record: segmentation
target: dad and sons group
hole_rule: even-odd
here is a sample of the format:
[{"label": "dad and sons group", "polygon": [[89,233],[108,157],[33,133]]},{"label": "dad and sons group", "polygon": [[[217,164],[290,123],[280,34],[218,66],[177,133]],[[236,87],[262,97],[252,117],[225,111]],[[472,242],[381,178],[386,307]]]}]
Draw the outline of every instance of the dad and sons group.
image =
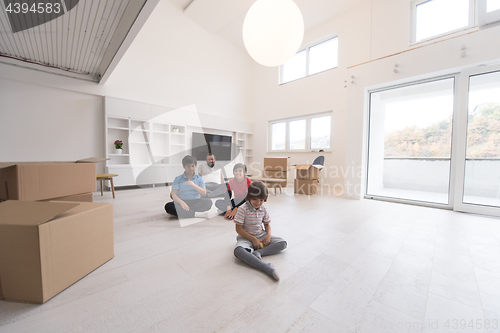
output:
[{"label": "dad and sons group", "polygon": [[212,208],[212,198],[223,197],[215,202],[215,206],[220,210],[225,217],[234,221],[237,234],[237,241],[234,251],[234,255],[247,264],[266,273],[275,279],[279,280],[278,272],[271,263],[263,262],[261,257],[278,253],[287,248],[287,243],[284,239],[271,235],[270,216],[263,203],[267,201],[268,195],[267,187],[263,183],[258,181],[253,182],[246,176],[247,168],[243,163],[236,163],[233,168],[234,177],[225,185],[222,169],[217,166],[215,156],[211,154],[207,156],[206,163],[201,163],[197,171],[197,161],[193,156],[187,155],[182,159],[184,173],[176,177],[171,188],[171,197],[173,201],[167,203],[165,207],[166,213],[183,218],[193,218],[196,212],[206,212]]}]

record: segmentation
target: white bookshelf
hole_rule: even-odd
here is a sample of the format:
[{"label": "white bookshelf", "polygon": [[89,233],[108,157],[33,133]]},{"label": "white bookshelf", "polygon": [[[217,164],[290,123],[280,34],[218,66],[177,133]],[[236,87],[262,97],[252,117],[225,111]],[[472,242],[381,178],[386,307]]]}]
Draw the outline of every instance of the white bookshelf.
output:
[{"label": "white bookshelf", "polygon": [[[172,182],[175,177],[182,172],[177,166],[181,164],[182,155],[186,152],[186,126],[141,119],[111,115],[106,115],[106,154],[109,159],[106,166],[107,172],[119,174],[115,181],[115,186],[122,186],[142,184],[154,184]],[[123,144],[123,154],[115,154],[114,140],[121,140]]]},{"label": "white bookshelf", "polygon": [[252,133],[242,132],[236,132],[236,144],[239,150],[242,154],[244,162],[247,165],[247,169],[251,164],[253,160],[253,135]]}]

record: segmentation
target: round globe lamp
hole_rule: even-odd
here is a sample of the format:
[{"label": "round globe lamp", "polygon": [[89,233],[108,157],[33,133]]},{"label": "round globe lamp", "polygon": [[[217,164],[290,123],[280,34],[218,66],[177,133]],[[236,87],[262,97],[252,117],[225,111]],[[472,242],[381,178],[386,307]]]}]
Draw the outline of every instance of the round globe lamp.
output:
[{"label": "round globe lamp", "polygon": [[243,26],[243,39],[245,47],[252,58],[260,64],[267,66],[278,66],[284,63],[293,57],[296,53],[301,45],[304,32],[304,24],[301,12],[295,3],[291,0],[257,0],[251,7],[246,15]]}]

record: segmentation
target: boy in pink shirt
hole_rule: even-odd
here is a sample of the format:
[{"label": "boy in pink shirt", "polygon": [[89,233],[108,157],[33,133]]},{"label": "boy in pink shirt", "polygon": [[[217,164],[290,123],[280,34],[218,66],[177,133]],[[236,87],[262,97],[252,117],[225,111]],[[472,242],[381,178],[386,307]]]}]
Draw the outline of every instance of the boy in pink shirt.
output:
[{"label": "boy in pink shirt", "polygon": [[[245,165],[241,163],[237,163],[233,168],[233,172],[234,176],[228,183],[227,187],[228,195],[226,195],[224,199],[217,200],[214,205],[219,209],[224,212],[224,216],[229,219],[233,219],[237,212],[239,207],[245,203],[245,200],[247,193],[248,186],[253,182],[246,176],[247,169]],[[234,192],[234,199],[231,199],[232,195],[232,192]]]}]

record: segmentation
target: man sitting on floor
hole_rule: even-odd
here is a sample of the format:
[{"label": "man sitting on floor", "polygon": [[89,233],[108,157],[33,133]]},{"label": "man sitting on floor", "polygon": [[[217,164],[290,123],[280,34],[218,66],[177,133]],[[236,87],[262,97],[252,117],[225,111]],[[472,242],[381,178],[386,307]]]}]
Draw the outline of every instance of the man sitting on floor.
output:
[{"label": "man sitting on floor", "polygon": [[206,196],[209,198],[223,197],[226,193],[226,184],[224,183],[224,179],[221,167],[216,163],[216,159],[213,154],[209,153],[206,158],[206,163],[200,163],[198,170],[198,175],[203,177],[205,184],[207,192]]}]

